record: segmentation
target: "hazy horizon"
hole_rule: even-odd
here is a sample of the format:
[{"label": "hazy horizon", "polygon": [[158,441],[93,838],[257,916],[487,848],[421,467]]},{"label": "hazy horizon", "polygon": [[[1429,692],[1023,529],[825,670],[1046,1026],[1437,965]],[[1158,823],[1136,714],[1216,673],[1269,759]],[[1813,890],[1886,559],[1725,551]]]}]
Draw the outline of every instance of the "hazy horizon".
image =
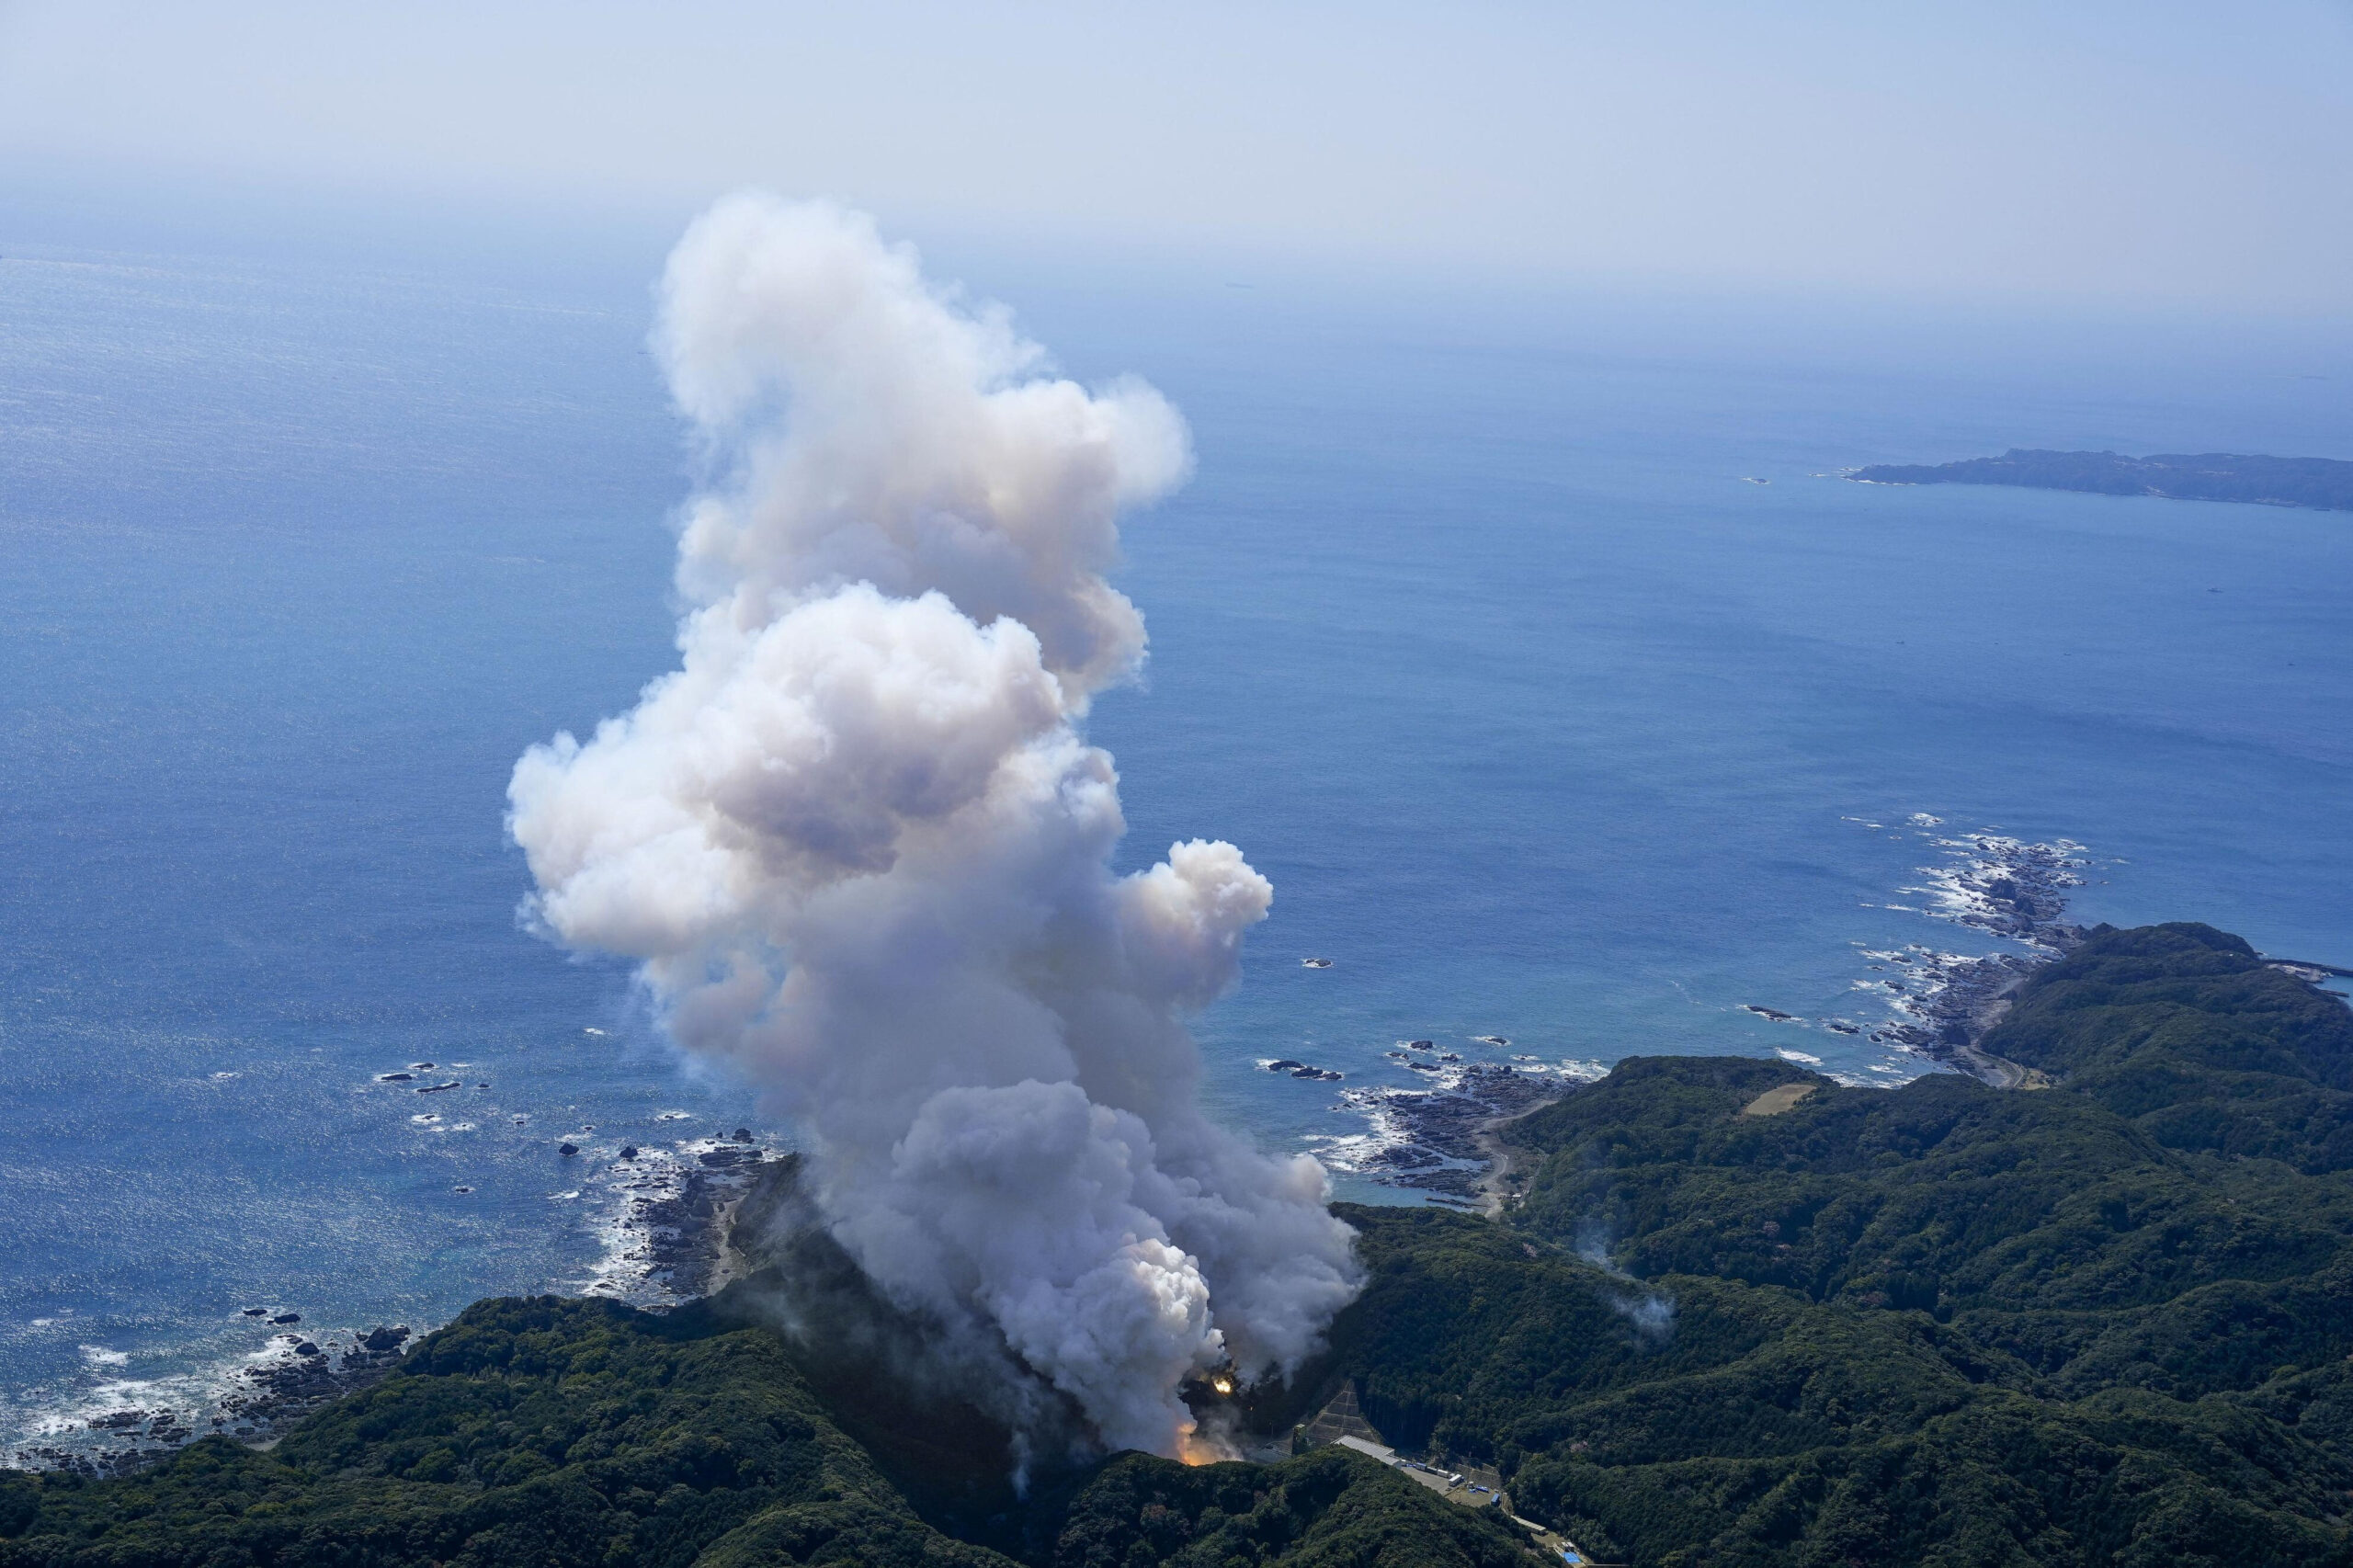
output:
[{"label": "hazy horizon", "polygon": [[692,213],[733,188],[826,196],[868,209],[957,274],[1039,265],[1227,279],[1304,278],[1367,290],[1817,300],[2020,313],[2341,320],[2353,313],[2353,168],[2343,153],[2353,99],[2353,13],[2341,6],[2278,2],[2217,17],[2191,6],[1941,7],[1893,16],[1841,3],[1764,20],[1714,3],[1618,17],[1595,8],[1487,6],[1466,11],[1210,8],[1177,19],[1052,4],[980,17],[922,4],[821,16],[709,1],[656,14],[616,6],[405,11],[396,23],[252,2],[183,15],[123,5],[0,5],[0,204],[14,243],[51,243],[47,229],[369,241],[418,227],[448,236],[538,235],[654,264]]}]

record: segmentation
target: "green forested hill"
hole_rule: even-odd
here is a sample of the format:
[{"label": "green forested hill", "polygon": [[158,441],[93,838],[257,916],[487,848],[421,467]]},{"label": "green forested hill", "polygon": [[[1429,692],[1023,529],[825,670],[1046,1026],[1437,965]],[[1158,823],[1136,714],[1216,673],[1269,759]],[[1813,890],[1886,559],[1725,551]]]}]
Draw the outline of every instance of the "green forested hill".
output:
[{"label": "green forested hill", "polygon": [[[767,1568],[786,1564],[858,1564],[879,1568],[1017,1568],[1017,1560],[926,1524],[892,1477],[835,1423],[796,1369],[779,1335],[705,1311],[658,1317],[608,1302],[540,1299],[482,1302],[421,1345],[389,1379],[318,1413],[267,1454],[210,1437],[143,1475],[93,1483],[66,1474],[0,1475],[0,1564],[19,1568]],[[1279,1464],[1188,1467],[1133,1453],[1047,1490],[992,1532],[1030,1562],[1053,1568],[1123,1568],[1165,1562],[1211,1568],[1278,1561],[1288,1568],[1514,1568],[1533,1561],[1508,1526],[1453,1506],[1362,1456],[1328,1449]]]},{"label": "green forested hill", "polygon": [[[2353,1020],[2340,1002],[2261,963],[2243,942],[2200,926],[2102,932],[2025,986],[1986,1047],[2052,1075],[2054,1089],[2007,1093],[1945,1074],[1895,1090],[1847,1089],[1775,1061],[1643,1058],[1506,1130],[1526,1176],[1523,1199],[1498,1222],[1440,1210],[1352,1209],[1372,1283],[1335,1325],[1328,1357],[1256,1408],[1279,1427],[1348,1383],[1385,1437],[1497,1465],[1517,1506],[1606,1560],[1659,1565],[2353,1564],[2353,1185],[2342,1131],[2353,1088]],[[136,1478],[0,1477],[0,1568],[471,1565],[1034,1564],[1038,1568],[1351,1568],[1532,1562],[1519,1534],[1345,1450],[1193,1470],[1133,1454],[1013,1494],[1002,1484],[1003,1447],[971,1412],[925,1406],[870,1363],[751,1326],[744,1292],[662,1318],[600,1302],[487,1301],[422,1344],[385,1382],[322,1411],[267,1454],[210,1440]],[[807,1238],[780,1267],[841,1276],[847,1260]],[[1744,1114],[1769,1089],[1810,1091],[1778,1115]],[[828,1284],[886,1342],[854,1278]]]},{"label": "green forested hill", "polygon": [[2106,934],[2090,952],[2036,975],[2009,1016],[1985,1040],[1986,1049],[2065,1076],[2069,1087],[2132,1119],[2166,1147],[2280,1159],[2311,1173],[2353,1167],[2353,1009],[2261,961],[2245,941],[2204,926],[2174,925]]},{"label": "green forested hill", "polygon": [[[1350,1210],[1376,1263],[1373,1286],[1336,1328],[1335,1351],[1383,1433],[1498,1461],[1519,1506],[1596,1549],[1643,1562],[2212,1563],[2353,1562],[2353,1193],[2325,1135],[2353,1051],[2345,1007],[2202,926],[2102,933],[2028,986],[1989,1047],[2061,1076],[2058,1089],[2007,1094],[1943,1074],[1893,1091],[1842,1088],[1773,1062],[1643,1058],[1508,1130],[1534,1170],[1523,1202],[1502,1226],[1437,1213]],[[1767,1088],[1812,1081],[1815,1089],[1782,1115],[1741,1115]]]},{"label": "green forested hill", "polygon": [[858,1562],[1004,1566],[997,1555],[938,1538],[923,1524],[811,1398],[773,1335],[754,1332],[711,1335],[608,1302],[537,1299],[483,1302],[421,1344],[384,1382],[326,1407],[266,1454],[208,1438],[155,1471],[126,1480],[81,1483],[55,1472],[0,1493],[8,1536],[0,1562],[11,1564],[327,1565],[795,1562],[830,1544],[854,1543]]}]

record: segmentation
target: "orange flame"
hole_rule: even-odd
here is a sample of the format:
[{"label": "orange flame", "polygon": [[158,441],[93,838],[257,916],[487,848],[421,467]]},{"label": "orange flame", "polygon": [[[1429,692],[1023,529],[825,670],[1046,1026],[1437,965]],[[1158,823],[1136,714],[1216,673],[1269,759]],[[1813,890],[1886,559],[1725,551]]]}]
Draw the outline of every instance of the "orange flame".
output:
[{"label": "orange flame", "polygon": [[1239,1451],[1219,1435],[1203,1433],[1198,1424],[1188,1424],[1179,1431],[1177,1438],[1177,1459],[1187,1466],[1200,1466],[1241,1458]]}]

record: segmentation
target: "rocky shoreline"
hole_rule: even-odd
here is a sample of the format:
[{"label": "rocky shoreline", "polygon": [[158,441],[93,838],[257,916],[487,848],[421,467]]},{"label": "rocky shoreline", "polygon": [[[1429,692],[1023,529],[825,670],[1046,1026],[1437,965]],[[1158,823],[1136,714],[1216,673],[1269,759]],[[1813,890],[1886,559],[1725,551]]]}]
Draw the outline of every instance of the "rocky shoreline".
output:
[{"label": "rocky shoreline", "polygon": [[602,1227],[606,1252],[585,1292],[620,1299],[654,1310],[705,1295],[727,1283],[732,1265],[725,1240],[727,1219],[768,1160],[747,1129],[739,1128],[726,1139],[693,1140],[671,1149],[624,1145],[603,1175],[615,1201]]},{"label": "rocky shoreline", "polygon": [[[105,1400],[16,1450],[6,1461],[11,1468],[74,1471],[94,1478],[128,1474],[157,1462],[189,1442],[216,1434],[253,1447],[269,1447],[283,1429],[335,1398],[369,1386],[395,1368],[415,1335],[409,1326],[378,1326],[366,1332],[278,1333],[258,1355],[204,1383],[203,1378],[176,1380],[145,1398],[107,1408]],[[605,1225],[606,1257],[584,1293],[625,1299],[646,1310],[660,1311],[710,1293],[727,1283],[735,1267],[727,1234],[735,1208],[765,1171],[793,1156],[767,1157],[742,1128],[729,1139],[695,1141],[675,1150],[623,1146],[604,1173],[622,1199]]]},{"label": "rocky shoreline", "polygon": [[131,1473],[153,1463],[199,1437],[220,1435],[259,1448],[274,1443],[278,1432],[326,1403],[377,1381],[397,1364],[413,1334],[406,1326],[379,1326],[345,1343],[334,1335],[323,1344],[295,1333],[278,1334],[263,1358],[229,1374],[226,1390],[209,1399],[161,1399],[153,1406],[128,1404],[61,1426],[51,1441],[21,1448],[13,1457],[13,1468],[74,1471],[96,1478]]},{"label": "rocky shoreline", "polygon": [[[1992,831],[1935,838],[1943,859],[1921,869],[1925,881],[1900,891],[1925,899],[1925,906],[1893,904],[2017,944],[2019,949],[1976,955],[1946,953],[1926,944],[1862,952],[1872,977],[1855,983],[1887,1003],[1885,1019],[1809,1018],[1756,1002],[1741,1008],[1768,1021],[1854,1037],[1978,1076],[1999,1088],[2033,1088],[2047,1082],[2040,1074],[1980,1051],[1978,1043],[2008,1008],[2010,996],[2028,974],[2077,947],[2087,933],[2068,918],[2070,891],[2082,884],[2087,853],[2074,841],[2029,842]],[[1428,1075],[1427,1087],[1363,1087],[1343,1092],[1340,1104],[1367,1119],[1365,1136],[1323,1140],[1328,1163],[1386,1186],[1418,1190],[1430,1202],[1468,1209],[1495,1206],[1507,1182],[1507,1153],[1494,1132],[1501,1124],[1566,1096],[1598,1065],[1569,1062],[1555,1070],[1521,1056],[1506,1062],[1467,1061],[1418,1040],[1388,1053],[1409,1070]],[[1925,832],[1943,825],[1924,812],[1910,824]],[[1476,1043],[1500,1050],[1510,1041],[1489,1036]],[[1784,1051],[1796,1061],[1816,1065],[1816,1056]]]},{"label": "rocky shoreline", "polygon": [[1928,882],[1904,892],[1927,895],[1931,916],[2018,943],[2026,949],[1974,956],[1942,953],[1922,945],[1867,953],[1871,968],[1888,978],[1870,983],[1889,996],[1894,1017],[1870,1031],[1871,1040],[1907,1049],[2003,1087],[2034,1087],[2039,1074],[1981,1051],[1977,1043],[2008,1009],[2010,996],[2028,974],[2078,947],[2087,932],[2068,919],[2069,891],[2083,884],[2084,847],[2068,840],[2032,844],[1997,834],[1981,833],[1940,840],[1945,864],[1925,869]]},{"label": "rocky shoreline", "polygon": [[1564,1096],[1579,1079],[1516,1063],[1453,1062],[1406,1063],[1431,1074],[1427,1088],[1371,1087],[1344,1093],[1343,1103],[1364,1116],[1373,1130],[1363,1142],[1366,1150],[1347,1164],[1382,1185],[1418,1190],[1433,1202],[1461,1208],[1478,1208],[1497,1157],[1485,1134],[1495,1125]]},{"label": "rocky shoreline", "polygon": [[[2068,918],[2070,889],[2082,885],[2088,858],[2084,846],[2065,839],[2034,844],[1992,831],[1932,840],[1943,852],[1942,863],[1921,868],[1927,882],[1899,891],[1927,899],[1925,905],[1890,903],[1880,907],[1924,915],[2018,944],[2019,949],[1973,955],[1946,952],[1921,942],[1879,950],[1857,944],[1872,977],[1855,981],[1855,990],[1884,1001],[1888,1016],[1875,1023],[1847,1017],[1810,1018],[1758,1003],[1741,1003],[1741,1009],[1769,1021],[1854,1037],[1975,1075],[2000,1088],[2043,1087],[2042,1074],[1983,1052],[1978,1043],[2005,1014],[2018,985],[2036,970],[2078,947],[2088,932]],[[1821,1065],[1821,1058],[1783,1048],[1778,1054],[1807,1065]],[[1924,813],[1912,819],[1915,828],[1935,828],[1942,823]],[[1901,1068],[1881,1063],[1870,1070],[1901,1078]],[[1834,1072],[1842,1083],[1867,1081]],[[1882,824],[1852,819],[1875,831]]]}]

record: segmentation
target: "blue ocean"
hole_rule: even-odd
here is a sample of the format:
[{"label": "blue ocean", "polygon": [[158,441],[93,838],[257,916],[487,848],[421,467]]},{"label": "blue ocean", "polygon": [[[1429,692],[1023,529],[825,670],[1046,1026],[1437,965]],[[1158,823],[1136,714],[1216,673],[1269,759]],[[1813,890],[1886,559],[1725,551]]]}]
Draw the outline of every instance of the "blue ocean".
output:
[{"label": "blue ocean", "polygon": [[[1506,300],[1223,278],[1112,282],[996,262],[975,277],[1083,379],[1142,374],[1186,411],[1199,449],[1190,486],[1130,528],[1124,587],[1152,627],[1148,678],[1097,706],[1090,733],[1119,759],[1135,865],[1195,835],[1234,840],[1278,888],[1237,992],[1199,1020],[1212,1106],[1271,1145],[1342,1153],[1365,1125],[1351,1094],[1410,1081],[1399,1040],[1578,1072],[1639,1052],[1789,1052],[1854,1080],[1897,1082],[1931,1065],[1875,1040],[1870,952],[2000,946],[1938,917],[1928,878],[1967,834],[2079,846],[2078,920],[2207,920],[2276,955],[2353,965],[2353,520],[2342,514],[1997,489],[1856,485],[1840,470],[2038,447],[2353,457],[2353,339],[2279,328],[1906,319],[1882,307]],[[737,1129],[788,1147],[748,1088],[667,1048],[621,967],[571,960],[518,922],[529,876],[501,826],[507,772],[525,745],[620,710],[673,660],[669,514],[687,490],[687,457],[645,348],[648,272],[405,267],[56,248],[0,233],[0,1460],[123,1404],[198,1409],[293,1315],[322,1340],[385,1324],[428,1327],[486,1293],[639,1288],[616,1146],[688,1152]],[[1343,1169],[1345,1197],[1419,1201]],[[1313,1062],[1339,1082],[1264,1072],[1268,1058]]]}]

